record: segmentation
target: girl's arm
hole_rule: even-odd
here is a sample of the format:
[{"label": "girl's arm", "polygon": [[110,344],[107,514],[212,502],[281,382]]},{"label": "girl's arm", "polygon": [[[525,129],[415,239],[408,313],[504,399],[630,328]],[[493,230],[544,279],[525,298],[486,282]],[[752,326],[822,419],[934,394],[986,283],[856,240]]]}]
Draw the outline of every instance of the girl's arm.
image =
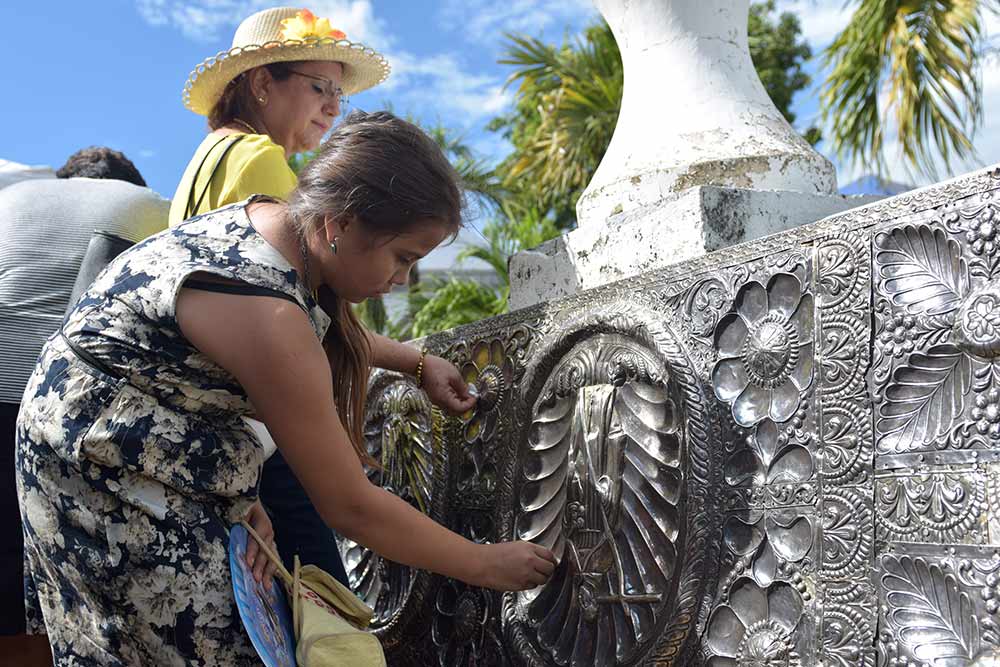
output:
[{"label": "girl's arm", "polygon": [[184,336],[204,354],[234,375],[246,390],[259,418],[264,422],[316,508],[329,526],[396,562],[433,571],[477,585],[503,590],[520,590],[543,584],[554,568],[554,557],[548,549],[526,542],[478,545],[434,522],[402,500],[370,483],[338,416],[334,402],[330,366],[305,314],[296,305],[277,298],[241,296],[183,289],[178,299],[177,318]]}]

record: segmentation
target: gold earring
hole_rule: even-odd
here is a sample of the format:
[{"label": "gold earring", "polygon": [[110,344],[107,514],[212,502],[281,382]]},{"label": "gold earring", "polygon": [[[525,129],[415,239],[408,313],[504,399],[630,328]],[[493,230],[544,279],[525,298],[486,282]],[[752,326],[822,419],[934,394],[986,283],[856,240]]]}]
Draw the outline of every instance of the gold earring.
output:
[{"label": "gold earring", "polygon": [[257,99],[259,103],[263,106],[264,105],[266,105],[266,98],[265,98],[262,96],[258,96]]},{"label": "gold earring", "polygon": [[331,250],[334,255],[336,255],[338,251],[337,242],[339,240],[339,236],[335,236],[333,240],[329,243]]}]

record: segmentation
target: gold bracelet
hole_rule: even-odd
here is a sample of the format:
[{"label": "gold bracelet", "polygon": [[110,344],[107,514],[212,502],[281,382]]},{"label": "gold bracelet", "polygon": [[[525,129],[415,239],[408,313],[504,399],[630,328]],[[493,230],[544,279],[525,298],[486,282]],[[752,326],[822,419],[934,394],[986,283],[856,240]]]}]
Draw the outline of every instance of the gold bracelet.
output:
[{"label": "gold bracelet", "polygon": [[415,377],[418,388],[422,386],[422,379],[424,363],[427,352],[427,348],[422,348],[420,354],[419,360],[415,372]]}]

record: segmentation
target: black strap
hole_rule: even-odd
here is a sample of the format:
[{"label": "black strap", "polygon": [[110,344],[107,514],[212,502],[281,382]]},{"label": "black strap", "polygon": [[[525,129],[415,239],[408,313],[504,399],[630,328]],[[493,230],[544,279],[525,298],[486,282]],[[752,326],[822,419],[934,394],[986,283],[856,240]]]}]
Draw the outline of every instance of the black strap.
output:
[{"label": "black strap", "polygon": [[214,282],[197,279],[188,279],[183,283],[183,287],[221,293],[251,296],[263,296],[281,298],[292,302],[299,306],[297,301],[289,295],[280,291],[272,289],[244,283],[226,283]]},{"label": "black strap", "polygon": [[[243,134],[235,134],[233,135],[227,135],[221,138],[207,151],[193,177],[184,216],[185,220],[193,216],[199,209],[203,200],[211,186],[215,173],[230,150],[247,135]],[[198,198],[196,202],[193,201],[198,177],[208,158],[222,142],[232,140],[219,157],[212,168],[201,194]]]}]

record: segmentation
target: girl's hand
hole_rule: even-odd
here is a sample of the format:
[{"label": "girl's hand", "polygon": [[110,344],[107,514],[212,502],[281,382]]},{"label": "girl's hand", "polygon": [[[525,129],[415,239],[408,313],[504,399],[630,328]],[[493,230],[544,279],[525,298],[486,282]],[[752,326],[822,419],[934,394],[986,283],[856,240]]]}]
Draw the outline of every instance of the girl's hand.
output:
[{"label": "girl's hand", "polygon": [[544,547],[524,541],[480,545],[481,555],[479,562],[479,571],[469,583],[478,586],[501,591],[515,591],[531,589],[546,583],[557,566],[557,560],[551,551]]},{"label": "girl's hand", "polygon": [[[270,590],[271,581],[277,568],[276,564],[260,549],[256,540],[251,535],[248,540],[246,552],[246,563],[252,568],[255,580],[259,583],[263,582],[265,589]],[[277,550],[274,540],[274,533],[271,521],[259,500],[251,506],[246,519],[250,525],[276,554]]]},{"label": "girl's hand", "polygon": [[443,358],[432,355],[426,355],[422,373],[422,383],[421,387],[435,405],[454,414],[460,414],[472,408],[475,404],[477,399],[469,393],[468,386],[455,366]]}]

